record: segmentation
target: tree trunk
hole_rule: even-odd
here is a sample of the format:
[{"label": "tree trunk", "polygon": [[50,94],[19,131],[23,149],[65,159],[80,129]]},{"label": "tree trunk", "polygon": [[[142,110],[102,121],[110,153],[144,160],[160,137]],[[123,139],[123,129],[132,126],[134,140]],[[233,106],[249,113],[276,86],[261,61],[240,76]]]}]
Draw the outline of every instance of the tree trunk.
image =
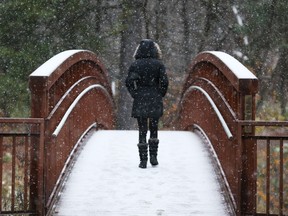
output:
[{"label": "tree trunk", "polygon": [[141,17],[137,10],[143,5],[142,0],[123,0],[121,22],[122,22],[123,30],[121,31],[120,54],[120,61],[119,86],[119,94],[117,102],[117,125],[118,129],[126,130],[131,129],[135,129],[135,119],[131,117],[132,103],[132,99],[127,90],[125,85],[125,81],[130,64],[133,62],[133,55],[136,48],[141,39],[142,32]]},{"label": "tree trunk", "polygon": [[288,76],[287,72],[288,64],[288,48],[284,47],[281,49],[280,50],[280,57],[272,77],[273,82],[274,86],[274,89],[276,89],[278,93],[278,100],[280,101],[281,113],[283,115],[285,115],[286,111],[287,98],[288,82]]},{"label": "tree trunk", "polygon": [[188,0],[182,0],[182,10],[183,28],[183,37],[182,50],[184,54],[185,68],[190,62],[190,48],[189,44],[190,32],[189,23],[188,8]]}]

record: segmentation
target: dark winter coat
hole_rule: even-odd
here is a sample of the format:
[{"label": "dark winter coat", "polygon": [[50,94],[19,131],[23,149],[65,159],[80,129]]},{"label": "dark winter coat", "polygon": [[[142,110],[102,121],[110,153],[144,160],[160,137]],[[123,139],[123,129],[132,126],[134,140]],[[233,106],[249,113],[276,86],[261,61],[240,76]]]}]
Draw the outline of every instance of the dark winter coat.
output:
[{"label": "dark winter coat", "polygon": [[132,64],[129,69],[128,76],[126,79],[126,86],[133,99],[132,117],[138,118],[139,117],[156,118],[160,118],[163,114],[163,101],[162,99],[165,95],[167,91],[168,85],[168,80],[164,64],[159,60],[161,52],[157,44],[151,40],[145,39],[147,40],[142,40],[135,53],[135,60]]}]

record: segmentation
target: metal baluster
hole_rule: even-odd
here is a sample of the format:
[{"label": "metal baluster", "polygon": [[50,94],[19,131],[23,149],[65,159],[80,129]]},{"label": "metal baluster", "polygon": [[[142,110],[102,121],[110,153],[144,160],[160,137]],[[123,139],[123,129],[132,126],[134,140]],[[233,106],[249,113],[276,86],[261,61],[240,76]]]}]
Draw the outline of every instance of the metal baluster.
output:
[{"label": "metal baluster", "polygon": [[283,139],[280,139],[280,173],[279,180],[280,178],[279,183],[279,215],[282,216],[283,214],[283,192],[284,194],[283,187],[283,179],[284,177],[283,172],[284,170],[283,166],[284,162],[283,153]]},{"label": "metal baluster", "polygon": [[269,214],[270,212],[270,139],[268,139],[267,142],[267,147],[266,145],[267,150],[266,155],[267,153],[266,162],[266,214]]},{"label": "metal baluster", "polygon": [[11,200],[11,211],[14,212],[15,208],[15,185],[16,163],[16,137],[14,136],[13,135],[12,151],[12,183]]},{"label": "metal baluster", "polygon": [[0,187],[0,191],[1,195],[0,202],[0,212],[2,212],[2,189],[3,173],[3,136],[0,136],[0,182],[1,180]]},{"label": "metal baluster", "polygon": [[27,136],[25,136],[25,151],[24,155],[25,153],[24,160],[24,210],[26,211],[28,207],[28,199],[27,201],[28,195],[28,171],[29,169],[28,165],[29,167],[28,158],[28,149],[29,141]]}]

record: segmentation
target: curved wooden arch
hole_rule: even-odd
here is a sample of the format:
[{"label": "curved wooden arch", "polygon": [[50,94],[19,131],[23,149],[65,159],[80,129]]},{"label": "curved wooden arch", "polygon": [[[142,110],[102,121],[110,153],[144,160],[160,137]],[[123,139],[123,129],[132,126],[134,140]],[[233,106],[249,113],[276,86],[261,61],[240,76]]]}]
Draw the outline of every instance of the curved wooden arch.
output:
[{"label": "curved wooden arch", "polygon": [[[185,84],[183,90],[184,91],[196,77],[209,77],[213,76],[213,72],[216,73],[215,68],[224,76],[238,92],[246,93],[246,92],[250,94],[254,92],[254,94],[258,92],[258,80],[256,76],[252,73],[241,63],[233,57],[223,52],[217,51],[208,51],[198,54],[193,60],[188,69],[188,76]],[[216,68],[209,67],[209,64],[213,65]],[[199,66],[202,70],[196,70]]]},{"label": "curved wooden arch", "polygon": [[[239,213],[242,207],[241,200],[247,191],[241,191],[243,182],[241,180],[244,174],[243,169],[246,162],[242,158],[244,153],[248,153],[250,147],[242,146],[237,120],[255,120],[255,96],[258,90],[258,80],[249,70],[233,57],[225,53],[213,51],[214,52],[205,52],[198,54],[191,64],[188,70],[188,75],[182,91],[177,122],[177,128],[180,130],[191,130],[195,128],[201,131],[207,141],[215,154],[215,156],[219,162],[219,169],[222,170],[222,175],[224,186],[228,192],[227,198],[235,212]],[[255,131],[250,131],[251,135]]]},{"label": "curved wooden arch", "polygon": [[[32,73],[29,78],[29,84],[32,95],[31,112],[31,117],[47,117],[56,104],[70,87],[79,80],[84,77],[93,77],[100,84],[104,86],[112,97],[112,93],[107,70],[99,59],[93,52],[85,50],[69,50],[60,53],[51,58]],[[37,105],[33,106],[35,101]],[[42,101],[38,101],[40,97]]]},{"label": "curved wooden arch", "polygon": [[[84,50],[68,50],[56,55],[43,64],[30,75],[29,83],[31,92],[31,118],[45,118],[45,138],[44,142],[46,153],[42,158],[38,158],[39,163],[43,163],[43,180],[45,187],[44,198],[42,198],[38,188],[35,187],[33,193],[38,194],[38,200],[34,202],[39,204],[38,209],[41,208],[39,200],[44,199],[46,210],[38,210],[40,212],[50,211],[65,178],[62,176],[67,174],[67,169],[82,139],[92,128],[100,129],[113,129],[115,124],[115,111],[114,102],[107,71],[99,59],[93,52]],[[38,176],[33,179],[39,178],[39,172]]]}]

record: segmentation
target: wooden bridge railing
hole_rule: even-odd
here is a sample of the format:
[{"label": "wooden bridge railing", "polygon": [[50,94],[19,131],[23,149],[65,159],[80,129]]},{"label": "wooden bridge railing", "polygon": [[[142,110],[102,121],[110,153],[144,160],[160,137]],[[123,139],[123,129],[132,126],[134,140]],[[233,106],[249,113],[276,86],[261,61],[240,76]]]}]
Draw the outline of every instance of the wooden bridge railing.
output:
[{"label": "wooden bridge railing", "polygon": [[[2,131],[6,126],[2,127],[0,133],[0,152],[7,145],[12,151],[12,173],[10,179],[12,188],[9,193],[12,194],[9,208],[3,208],[3,202],[0,208],[0,214],[15,214],[18,212],[41,215],[49,215],[57,198],[57,194],[61,187],[73,158],[77,152],[80,142],[89,131],[94,128],[99,129],[99,128],[110,129],[114,128],[115,113],[114,112],[114,103],[107,72],[105,68],[93,52],[81,50],[71,50],[60,53],[46,62],[30,75],[31,107],[31,118],[23,120],[8,119],[0,119],[0,125],[6,123],[11,130],[12,126],[20,122],[23,128],[30,127],[33,133],[24,132],[17,132],[9,134]],[[15,206],[20,202],[16,202],[18,178],[15,173],[21,163],[18,159],[18,149],[23,148],[25,159],[29,165],[25,165],[25,172],[29,174],[24,179],[24,195],[19,198],[24,199],[23,206]],[[23,137],[21,141],[17,137]],[[2,201],[3,199],[3,187],[2,189]],[[3,175],[0,178],[3,182]],[[1,157],[2,161],[5,159]]]},{"label": "wooden bridge railing", "polygon": [[114,111],[114,104],[107,72],[105,68],[94,53],[89,51],[77,50],[71,50],[60,53],[49,60],[30,75],[30,86],[32,98],[32,117],[45,118],[45,141],[44,182],[45,186],[44,197],[45,209],[40,211],[49,214],[55,200],[57,193],[61,186],[70,159],[72,159],[71,152],[74,153],[79,143],[85,134],[93,127],[110,129],[114,127],[114,122],[115,118]]},{"label": "wooden bridge railing", "polygon": [[[180,104],[178,123],[178,129],[185,130],[196,130],[201,132],[215,157],[215,163],[220,174],[220,180],[223,184],[223,190],[227,193],[226,200],[233,215],[272,215],[275,211],[281,215],[285,213],[283,182],[283,161],[285,157],[283,153],[283,147],[287,139],[285,133],[278,135],[278,141],[280,148],[280,180],[278,194],[278,211],[271,208],[270,179],[270,158],[269,151],[271,143],[277,137],[269,136],[259,136],[255,134],[256,126],[267,126],[271,125],[279,127],[287,126],[287,122],[260,122],[255,121],[255,98],[258,88],[258,81],[256,77],[234,58],[222,52],[203,52],[198,55],[192,63],[189,69],[189,74],[184,87]],[[257,171],[257,162],[260,156],[257,153],[257,148],[264,139],[267,144],[267,153],[265,161],[267,161],[265,182],[266,184],[266,195],[263,199],[266,206],[266,211],[260,210],[259,199],[259,190],[257,190]],[[286,215],[288,210],[286,206]]]},{"label": "wooden bridge railing", "polygon": [[[1,185],[0,214],[8,215],[12,214],[49,215],[68,169],[82,139],[93,128],[114,128],[114,106],[110,86],[105,68],[92,52],[80,50],[72,50],[58,54],[40,67],[30,75],[31,105],[31,119],[0,119],[0,175]],[[255,133],[256,129],[261,126],[282,128],[288,126],[288,122],[267,122],[255,121],[255,97],[258,87],[258,79],[235,59],[223,52],[205,52],[198,55],[189,68],[189,75],[183,90],[179,113],[178,129],[185,130],[197,129],[204,137],[215,156],[215,163],[219,171],[228,204],[231,208],[231,212],[237,215],[287,215],[287,190],[284,166],[287,162],[288,152],[287,136],[282,134],[261,136]],[[261,159],[263,148],[265,152],[266,167],[263,175],[257,168],[257,162]],[[264,196],[257,185],[258,178],[264,179],[265,185]],[[277,163],[271,160],[274,151],[279,153]],[[275,186],[274,175],[278,176],[276,186],[272,192],[271,188]],[[273,169],[277,164],[278,172]],[[261,207],[263,202],[265,207]]]},{"label": "wooden bridge railing", "polygon": [[[243,202],[241,194],[245,188],[241,185],[244,180],[242,174],[243,160],[243,147],[241,141],[241,136],[237,123],[234,119],[247,120],[245,119],[254,120],[255,116],[255,94],[257,93],[258,83],[257,78],[240,63],[235,59],[227,54],[220,52],[205,52],[198,55],[190,66],[188,76],[183,91],[181,102],[181,109],[179,113],[179,129],[187,130],[188,129],[197,128],[205,135],[217,157],[222,171],[225,186],[229,192],[228,202],[235,212],[239,211]],[[245,193],[250,194],[246,190]]]}]

